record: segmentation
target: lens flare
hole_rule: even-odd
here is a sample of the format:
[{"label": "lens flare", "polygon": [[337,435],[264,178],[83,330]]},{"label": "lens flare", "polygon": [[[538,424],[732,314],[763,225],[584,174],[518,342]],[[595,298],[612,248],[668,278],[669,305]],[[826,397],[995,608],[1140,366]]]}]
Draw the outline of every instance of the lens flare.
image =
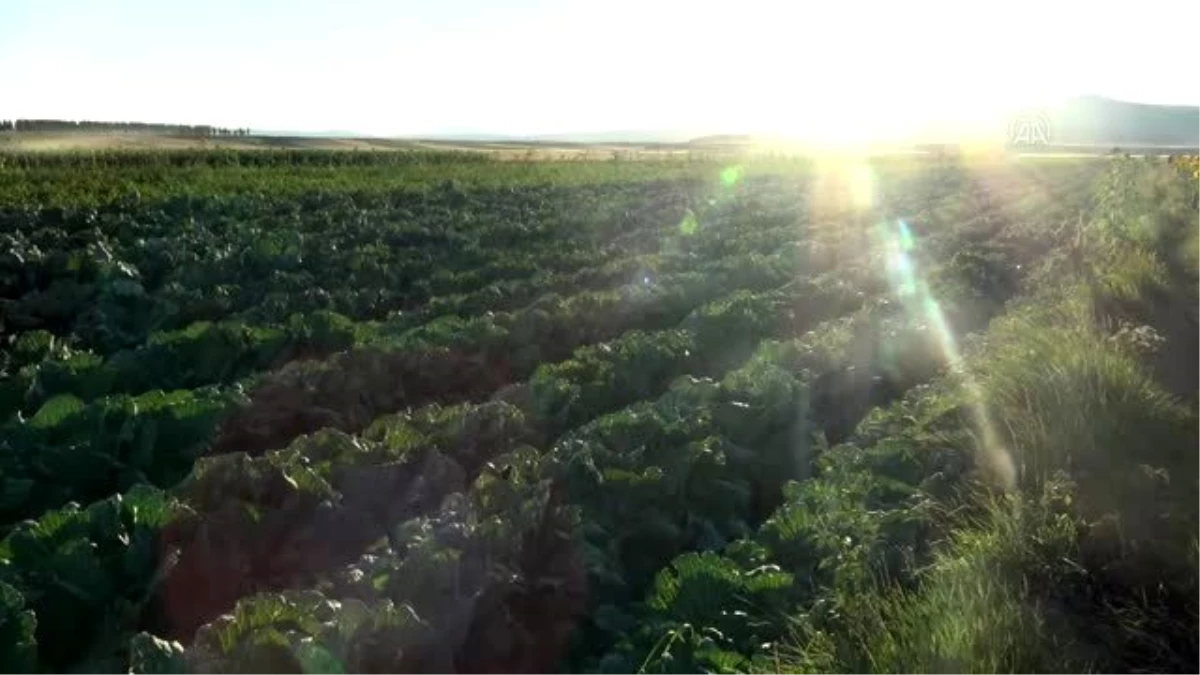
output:
[{"label": "lens flare", "polygon": [[722,170],[720,174],[720,180],[723,186],[727,188],[733,188],[743,179],[745,171],[743,166],[739,165],[733,165]]},{"label": "lens flare", "polygon": [[908,311],[921,318],[931,330],[941,357],[952,374],[960,379],[967,397],[969,415],[976,431],[977,454],[1006,489],[1014,488],[1016,473],[1011,454],[1002,442],[988,413],[981,388],[965,367],[956,339],[943,310],[928,285],[921,277],[911,253],[916,249],[916,239],[909,225],[904,220],[897,220],[894,229],[887,228],[887,259],[890,282],[896,294],[903,300]]},{"label": "lens flare", "polygon": [[699,226],[697,218],[694,212],[690,209],[688,209],[685,214],[679,225],[680,233],[686,236],[690,236],[696,233]]},{"label": "lens flare", "polygon": [[903,219],[898,221],[898,231],[897,240],[900,250],[907,253],[913,250],[915,246],[915,240],[909,226]]},{"label": "lens flare", "polygon": [[[730,192],[743,181],[745,174],[745,168],[741,165],[732,165],[721,169],[718,175],[718,179],[722,189],[718,190],[715,195],[708,198],[699,206],[700,216],[704,216],[709,210],[717,207],[720,203],[733,197]],[[694,210],[688,208],[678,226],[680,234],[684,236],[692,236],[698,231],[700,224],[700,218]]]}]

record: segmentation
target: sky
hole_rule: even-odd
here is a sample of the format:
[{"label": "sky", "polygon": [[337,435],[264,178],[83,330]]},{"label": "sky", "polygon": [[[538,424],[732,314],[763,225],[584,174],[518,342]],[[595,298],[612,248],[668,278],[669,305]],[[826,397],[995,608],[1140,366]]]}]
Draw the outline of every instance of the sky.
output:
[{"label": "sky", "polygon": [[180,2],[169,0],[0,0],[0,118],[52,118],[186,123],[301,131],[345,130],[382,136],[477,132],[523,135],[618,130],[674,129],[713,132],[884,138],[928,125],[978,127],[1017,107],[1086,93],[1156,103],[1200,104],[1200,78],[1195,77],[1194,38],[1200,3],[1160,0],[1105,2],[904,0],[900,2],[769,0],[607,0],[596,2],[533,0],[289,0],[219,0]]}]

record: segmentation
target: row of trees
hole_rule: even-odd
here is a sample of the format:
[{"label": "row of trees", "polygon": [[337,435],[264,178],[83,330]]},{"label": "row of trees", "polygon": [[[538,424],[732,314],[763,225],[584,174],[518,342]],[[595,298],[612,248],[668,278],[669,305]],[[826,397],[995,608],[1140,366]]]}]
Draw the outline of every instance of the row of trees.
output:
[{"label": "row of trees", "polygon": [[227,128],[208,125],[183,125],[130,122],[106,122],[85,120],[80,121],[45,119],[19,119],[15,120],[0,120],[0,131],[114,131],[160,133],[166,133],[190,136],[245,136],[250,134],[249,128]]}]

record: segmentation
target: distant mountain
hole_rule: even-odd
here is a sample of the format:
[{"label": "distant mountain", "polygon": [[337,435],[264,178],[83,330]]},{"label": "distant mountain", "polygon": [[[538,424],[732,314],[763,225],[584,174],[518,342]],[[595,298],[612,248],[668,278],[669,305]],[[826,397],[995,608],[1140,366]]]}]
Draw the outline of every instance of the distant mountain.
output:
[{"label": "distant mountain", "polygon": [[1066,144],[1119,146],[1154,145],[1193,147],[1200,146],[1200,107],[1136,103],[1095,96],[1084,96],[1068,100],[1062,104],[1047,109],[1051,125],[1051,143]]},{"label": "distant mountain", "polygon": [[[1200,147],[1200,107],[1138,103],[1097,96],[1080,96],[1044,108],[1050,121],[1050,142],[1054,145],[1082,145],[1108,147],[1155,146]],[[512,142],[615,144],[625,143],[636,144],[685,143],[692,145],[739,145],[753,142],[756,137],[715,131],[644,129],[515,136],[480,133],[467,133],[435,136],[440,139]],[[956,138],[961,131],[954,125],[931,125],[913,134],[909,143],[957,143],[966,139]],[[1004,134],[1007,130],[997,128],[996,133]]]},{"label": "distant mountain", "polygon": [[687,141],[689,145],[743,145],[755,142],[756,138],[750,135],[728,134],[718,134],[691,138]]},{"label": "distant mountain", "polygon": [[[1128,146],[1157,146],[1200,147],[1200,107],[1136,103],[1098,96],[1081,96],[1044,108],[1050,121],[1050,142],[1055,145]],[[636,129],[544,134],[508,134],[462,128],[406,137],[424,140],[505,143],[651,144],[684,143],[695,145],[736,145],[752,142],[756,137],[713,130]],[[349,131],[292,131],[255,129],[253,135],[306,138],[379,138],[375,135]],[[910,136],[909,143],[955,143],[964,139],[955,138],[959,132],[953,125],[931,124]],[[995,129],[1002,136],[1007,130]]]}]

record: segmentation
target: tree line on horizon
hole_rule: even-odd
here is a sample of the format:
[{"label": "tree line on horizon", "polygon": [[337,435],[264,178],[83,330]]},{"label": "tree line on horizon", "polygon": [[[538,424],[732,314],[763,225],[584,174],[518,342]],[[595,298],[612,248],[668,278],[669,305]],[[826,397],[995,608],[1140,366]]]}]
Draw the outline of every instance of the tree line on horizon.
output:
[{"label": "tree line on horizon", "polygon": [[166,133],[190,136],[210,137],[215,136],[250,136],[250,128],[230,128],[207,125],[187,125],[137,122],[109,122],[85,120],[78,121],[49,119],[16,119],[14,120],[0,120],[0,131],[116,131]]}]

